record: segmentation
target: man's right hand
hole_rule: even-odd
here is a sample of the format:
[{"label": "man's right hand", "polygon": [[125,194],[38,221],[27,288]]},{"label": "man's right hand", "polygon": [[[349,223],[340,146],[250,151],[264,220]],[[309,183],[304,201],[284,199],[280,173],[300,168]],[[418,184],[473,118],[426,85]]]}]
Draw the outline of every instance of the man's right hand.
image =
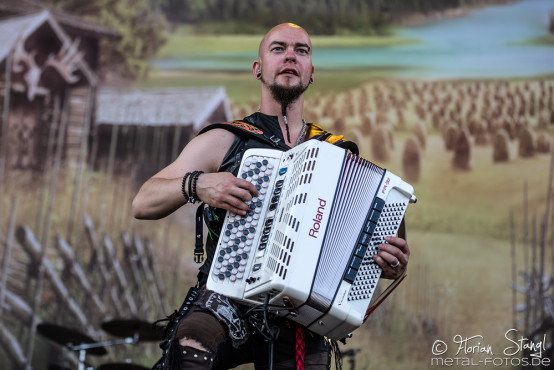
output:
[{"label": "man's right hand", "polygon": [[254,185],[244,179],[238,178],[227,172],[219,173],[205,173],[200,175],[198,179],[196,192],[200,200],[211,206],[228,210],[244,216],[250,207],[245,203],[251,201],[253,197],[258,197],[258,191]]}]

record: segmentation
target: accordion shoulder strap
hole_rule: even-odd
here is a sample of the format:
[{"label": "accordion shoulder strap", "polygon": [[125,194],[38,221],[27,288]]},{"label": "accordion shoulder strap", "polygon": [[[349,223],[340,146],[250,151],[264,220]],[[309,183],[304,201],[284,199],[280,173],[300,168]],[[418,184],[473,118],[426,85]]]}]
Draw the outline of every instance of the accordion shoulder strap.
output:
[{"label": "accordion shoulder strap", "polygon": [[[283,141],[276,139],[274,135],[269,136],[260,128],[242,120],[236,120],[234,121],[224,122],[211,124],[202,129],[198,134],[204,133],[212,129],[221,128],[240,136],[257,140],[283,150],[291,149],[283,143]],[[318,125],[313,123],[309,123],[306,134],[306,140],[313,139],[321,141],[325,141],[338,146],[344,149],[348,150],[354,154],[359,155],[359,150],[357,145],[351,141],[345,140],[343,135],[334,135],[326,131]]]},{"label": "accordion shoulder strap", "polygon": [[321,141],[325,141],[338,146],[351,152],[356,155],[359,155],[359,151],[358,147],[355,143],[351,141],[345,140],[343,135],[334,135],[326,131],[318,125],[313,123],[309,123],[306,135],[306,139],[315,139]]},{"label": "accordion shoulder strap", "polygon": [[239,120],[224,122],[211,124],[202,129],[198,134],[201,134],[213,129],[219,128],[224,129],[233,133],[239,136],[257,140],[283,150],[287,150],[289,149],[281,140],[277,139],[272,135],[270,136],[258,127],[246,122]]},{"label": "accordion shoulder strap", "polygon": [[406,229],[406,227],[405,218],[403,218],[399,226],[398,233],[398,237],[403,238],[401,239],[407,240]]}]

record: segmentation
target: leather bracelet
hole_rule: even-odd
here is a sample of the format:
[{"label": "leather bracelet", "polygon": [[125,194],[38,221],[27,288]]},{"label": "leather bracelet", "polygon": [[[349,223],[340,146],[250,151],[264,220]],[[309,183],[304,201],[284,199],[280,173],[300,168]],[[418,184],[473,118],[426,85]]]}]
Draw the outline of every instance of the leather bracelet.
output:
[{"label": "leather bracelet", "polygon": [[199,201],[199,198],[196,191],[198,178],[199,178],[200,174],[205,173],[202,171],[197,171],[195,174],[194,178],[192,180],[192,197]]},{"label": "leather bracelet", "polygon": [[187,172],[184,176],[182,180],[181,188],[182,194],[186,201],[185,204],[190,203],[194,203],[195,199],[194,198],[190,196],[190,190],[188,194],[186,191],[187,178],[190,182],[190,177],[194,174],[191,172]]}]

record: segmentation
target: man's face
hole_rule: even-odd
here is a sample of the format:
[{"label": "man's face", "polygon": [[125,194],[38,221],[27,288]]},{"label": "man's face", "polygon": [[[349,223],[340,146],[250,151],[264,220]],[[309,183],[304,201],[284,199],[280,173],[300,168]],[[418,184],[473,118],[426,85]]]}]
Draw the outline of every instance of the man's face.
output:
[{"label": "man's face", "polygon": [[260,70],[262,83],[268,87],[276,98],[275,94],[289,94],[298,95],[296,98],[303,93],[309,84],[314,72],[314,68],[312,64],[312,47],[310,39],[308,35],[302,28],[292,25],[285,24],[276,27],[269,32],[264,38],[260,46],[259,57],[259,62],[257,66]]}]

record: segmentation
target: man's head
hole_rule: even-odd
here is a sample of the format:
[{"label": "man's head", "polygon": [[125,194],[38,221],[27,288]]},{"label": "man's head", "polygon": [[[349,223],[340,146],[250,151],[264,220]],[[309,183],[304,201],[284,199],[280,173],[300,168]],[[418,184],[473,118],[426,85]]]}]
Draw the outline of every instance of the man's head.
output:
[{"label": "man's head", "polygon": [[258,59],[253,62],[253,72],[255,77],[261,80],[263,86],[269,90],[276,101],[286,106],[300,97],[311,83],[313,83],[314,69],[312,62],[312,45],[309,35],[303,28],[291,23],[284,23],[272,28],[263,38],[259,47]]}]

